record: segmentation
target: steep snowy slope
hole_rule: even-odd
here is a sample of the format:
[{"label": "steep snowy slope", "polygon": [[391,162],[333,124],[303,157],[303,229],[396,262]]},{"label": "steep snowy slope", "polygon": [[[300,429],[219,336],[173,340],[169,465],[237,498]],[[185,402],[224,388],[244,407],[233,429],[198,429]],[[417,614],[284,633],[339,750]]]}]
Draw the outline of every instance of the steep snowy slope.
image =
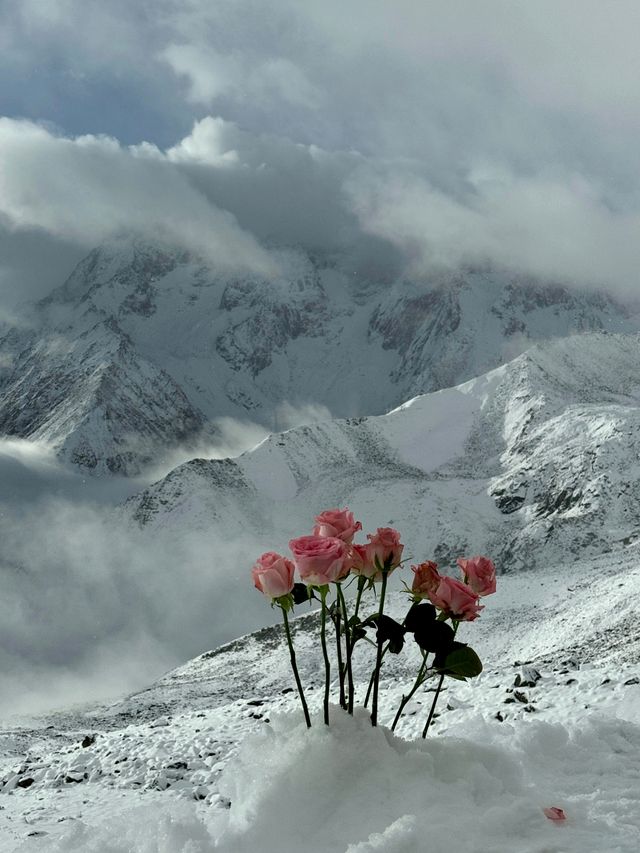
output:
[{"label": "steep snowy slope", "polygon": [[181,529],[212,528],[224,536],[240,538],[245,530],[264,537],[265,547],[283,548],[290,537],[308,531],[314,514],[324,507],[349,504],[368,530],[384,524],[397,525],[415,549],[414,558],[444,560],[468,551],[492,553],[504,572],[562,561],[572,554],[583,557],[626,548],[637,540],[640,511],[640,336],[590,334],[535,347],[503,367],[457,387],[418,397],[385,416],[327,422],[272,435],[254,450],[232,460],[192,460],[128,502],[125,509],[137,523]]},{"label": "steep snowy slope", "polygon": [[[337,417],[381,414],[416,394],[454,385],[504,363],[536,341],[588,330],[636,331],[638,321],[609,297],[528,282],[477,270],[450,279],[424,282],[365,280],[351,269],[346,258],[310,257],[300,250],[273,251],[283,273],[274,281],[224,275],[183,252],[160,249],[131,239],[93,250],[66,282],[38,307],[38,333],[12,331],[0,339],[0,432],[27,437],[34,436],[53,443],[64,457],[91,470],[135,471],[159,446],[177,444],[200,431],[211,432],[210,421],[226,416],[257,422],[271,430],[280,428],[278,406],[285,402],[295,406],[322,405]],[[105,395],[96,392],[97,372],[117,378],[105,410]]]}]

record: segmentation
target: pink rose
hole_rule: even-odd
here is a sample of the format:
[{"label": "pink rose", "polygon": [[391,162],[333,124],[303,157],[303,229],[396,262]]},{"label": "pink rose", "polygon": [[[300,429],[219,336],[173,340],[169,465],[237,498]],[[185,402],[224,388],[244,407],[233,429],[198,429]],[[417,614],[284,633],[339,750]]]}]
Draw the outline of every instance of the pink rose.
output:
[{"label": "pink rose", "polygon": [[350,545],[356,532],[362,529],[362,523],[354,521],[354,515],[346,508],[342,510],[338,509],[333,509],[327,510],[321,513],[315,518],[316,524],[313,529],[313,536],[332,537],[338,538]]},{"label": "pink rose", "polygon": [[467,585],[445,575],[435,590],[428,593],[428,597],[432,603],[449,617],[459,621],[472,621],[476,619],[483,608],[479,605],[478,597]]},{"label": "pink rose", "polygon": [[297,538],[290,541],[289,545],[302,580],[308,585],[321,586],[338,581],[344,578],[349,571],[348,559],[349,549],[345,542],[338,538],[311,535]]},{"label": "pink rose", "polygon": [[417,566],[410,566],[414,574],[414,578],[412,586],[412,591],[415,597],[424,598],[428,597],[430,593],[435,591],[439,585],[442,579],[437,570],[437,564],[432,561],[426,561]]},{"label": "pink rose", "polygon": [[348,562],[351,573],[362,576],[366,578],[371,578],[377,574],[377,570],[373,562],[369,559],[367,545],[351,544]]},{"label": "pink rose", "polygon": [[472,590],[479,596],[485,596],[496,592],[496,571],[493,562],[488,558],[481,556],[476,556],[469,558],[458,558],[457,563],[465,577],[467,583]]},{"label": "pink rose", "polygon": [[252,570],[254,585],[260,592],[273,599],[286,595],[293,589],[295,568],[292,561],[274,552],[265,552],[255,563]]},{"label": "pink rose", "polygon": [[382,576],[381,568],[385,568],[388,573],[399,565],[404,547],[400,542],[400,534],[394,528],[378,528],[375,534],[368,534],[369,544],[366,545],[368,561],[379,569],[373,580],[381,580]]}]

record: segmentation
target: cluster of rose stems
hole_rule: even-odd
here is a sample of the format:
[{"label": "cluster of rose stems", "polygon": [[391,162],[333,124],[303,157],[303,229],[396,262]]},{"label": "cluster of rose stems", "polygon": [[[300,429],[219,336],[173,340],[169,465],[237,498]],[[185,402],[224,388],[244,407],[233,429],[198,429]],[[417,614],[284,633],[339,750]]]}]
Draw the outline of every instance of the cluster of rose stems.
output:
[{"label": "cluster of rose stems", "polygon": [[[428,561],[411,567],[414,574],[412,588],[407,588],[414,605],[401,625],[386,616],[384,610],[389,575],[401,565],[404,546],[396,529],[378,528],[365,545],[353,544],[353,536],[363,527],[346,508],[323,511],[316,517],[312,535],[292,539],[289,544],[294,561],[274,552],[266,552],[255,563],[252,574],[255,587],[281,609],[293,672],[307,727],[312,725],[298,670],[288,616],[294,605],[318,597],[321,604],[320,638],[325,670],[323,706],[324,723],[328,725],[331,665],[327,643],[327,614],[335,625],[340,705],[350,714],[354,713],[355,692],[352,663],[354,649],[358,639],[367,639],[365,627],[377,627],[375,662],[364,705],[371,699],[371,724],[377,726],[380,671],[386,651],[398,653],[402,647],[405,633],[411,632],[421,648],[423,660],[412,688],[402,699],[392,725],[394,731],[406,705],[428,677],[439,674],[439,681],[422,735],[426,738],[446,674],[458,679],[476,675],[482,667],[475,653],[454,639],[460,621],[474,621],[482,608],[478,599],[495,591],[495,567],[485,556],[457,560],[464,581],[438,574],[436,562]],[[378,612],[363,621],[359,614],[364,591],[380,585]],[[352,576],[358,577],[353,616],[349,616],[343,585]],[[330,608],[327,601],[332,586],[335,590],[335,599]],[[427,663],[430,651],[436,654],[430,668]],[[295,583],[294,575],[296,567],[303,583]],[[456,664],[446,655],[457,650]],[[416,608],[425,599],[431,604]],[[449,619],[453,627],[441,625]],[[461,657],[459,652],[464,646],[465,652]]]}]

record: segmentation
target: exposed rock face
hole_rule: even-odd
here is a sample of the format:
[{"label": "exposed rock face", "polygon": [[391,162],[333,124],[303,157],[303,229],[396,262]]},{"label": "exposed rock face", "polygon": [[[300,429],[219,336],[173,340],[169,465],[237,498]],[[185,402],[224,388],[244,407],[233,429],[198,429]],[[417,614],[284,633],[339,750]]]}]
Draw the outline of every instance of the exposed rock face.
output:
[{"label": "exposed rock face", "polygon": [[39,330],[5,330],[0,339],[0,432],[53,443],[62,457],[92,472],[134,473],[162,449],[213,431],[211,422],[222,416],[254,420],[271,429],[278,425],[275,413],[279,404],[322,404],[338,417],[384,413],[413,395],[457,384],[505,362],[537,341],[587,330],[631,331],[636,327],[624,308],[605,296],[516,281],[497,274],[474,271],[447,281],[386,283],[355,280],[345,262],[308,256],[297,250],[280,251],[282,278],[272,281],[221,274],[186,254],[133,241],[122,241],[94,250],[81,262],[67,281],[38,306]]}]

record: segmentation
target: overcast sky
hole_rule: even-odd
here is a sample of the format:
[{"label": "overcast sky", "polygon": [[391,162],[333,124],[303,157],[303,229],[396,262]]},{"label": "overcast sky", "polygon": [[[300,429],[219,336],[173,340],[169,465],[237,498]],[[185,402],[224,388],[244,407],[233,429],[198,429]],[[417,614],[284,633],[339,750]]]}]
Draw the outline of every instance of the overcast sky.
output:
[{"label": "overcast sky", "polygon": [[640,262],[639,132],[640,128],[640,3],[627,0],[249,0],[0,0],[0,288],[5,306],[50,289],[85,250],[123,229],[194,248],[218,264],[270,273],[275,269],[268,247],[283,242],[335,250],[358,248],[395,257],[415,276],[468,263],[489,262],[552,279],[634,294]]}]

